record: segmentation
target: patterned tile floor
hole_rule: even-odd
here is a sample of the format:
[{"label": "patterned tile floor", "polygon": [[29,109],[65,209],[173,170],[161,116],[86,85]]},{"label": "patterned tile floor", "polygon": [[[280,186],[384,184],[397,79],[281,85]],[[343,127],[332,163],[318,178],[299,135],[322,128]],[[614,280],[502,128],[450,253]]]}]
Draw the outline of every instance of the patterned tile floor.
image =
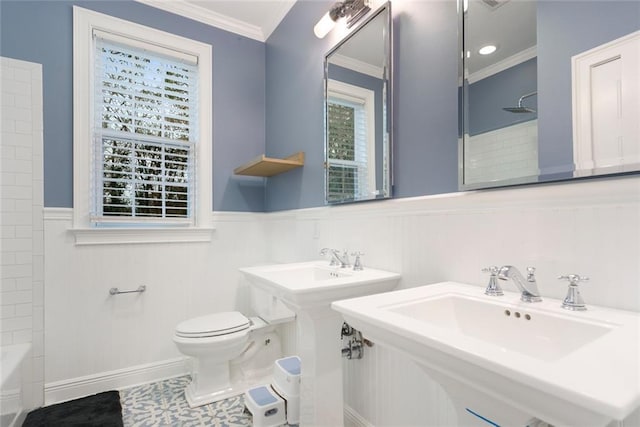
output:
[{"label": "patterned tile floor", "polygon": [[180,427],[212,426],[221,427],[251,426],[251,416],[244,412],[244,403],[242,395],[211,404],[192,409],[188,405],[185,399],[183,391],[190,380],[190,376],[183,376],[127,389],[120,391],[124,427],[157,427],[161,426]]}]

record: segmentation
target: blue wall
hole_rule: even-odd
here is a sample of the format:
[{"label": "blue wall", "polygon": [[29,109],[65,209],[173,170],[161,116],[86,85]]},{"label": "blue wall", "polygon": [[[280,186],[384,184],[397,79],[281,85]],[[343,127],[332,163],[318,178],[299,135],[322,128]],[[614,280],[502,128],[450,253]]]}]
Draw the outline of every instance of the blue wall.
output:
[{"label": "blue wall", "polygon": [[[394,97],[394,197],[405,197],[457,191],[457,89],[457,51],[456,2],[449,1],[397,1],[392,4],[395,44]],[[321,41],[313,36],[313,27],[334,1],[298,1],[281,24],[267,41],[266,54],[267,107],[266,114],[266,150],[272,156],[286,156],[301,150],[306,152],[305,167],[268,179],[266,190],[266,206],[268,211],[319,206],[324,205],[323,92],[323,57],[344,35],[338,27]]]},{"label": "blue wall", "polygon": [[[1,0],[0,5],[0,55],[43,64],[44,92],[45,207],[72,207],[72,4],[208,43],[213,45],[213,162],[214,168],[213,209],[223,211],[271,211],[324,205],[323,132],[323,57],[345,35],[339,28],[321,40],[314,37],[312,28],[333,2],[329,0],[299,0],[265,44],[128,0],[114,1],[21,1]],[[412,1],[393,2],[395,72],[393,81],[394,115],[394,198],[457,191],[458,57],[456,3],[450,0]],[[539,33],[538,38],[540,167],[552,169],[572,162],[571,141],[571,91],[570,56],[640,28],[640,1],[542,1],[538,7]],[[268,155],[283,157],[302,150],[306,152],[305,167],[267,179],[233,176],[233,168],[265,151]]]},{"label": "blue wall", "polygon": [[265,141],[265,44],[128,0],[110,1],[13,1],[1,0],[0,5],[0,55],[43,64],[44,100],[44,202],[46,207],[73,207],[72,61],[72,4],[207,43],[213,45],[213,118],[213,206],[213,210],[234,211],[264,211],[264,186],[262,182],[241,179],[232,175],[233,168],[262,153]]},{"label": "blue wall", "polygon": [[575,55],[640,29],[640,1],[541,1],[538,5],[538,89],[539,163],[542,173],[553,174],[573,170],[571,83],[571,56]]},{"label": "blue wall", "polygon": [[[475,135],[510,126],[519,123],[536,119],[537,113],[526,113],[518,114],[504,111],[502,107],[514,107],[518,105],[518,101],[521,96],[537,90],[537,60],[533,58],[469,85],[468,91],[469,113],[469,135]],[[522,104],[537,110],[537,95],[525,99]]]}]

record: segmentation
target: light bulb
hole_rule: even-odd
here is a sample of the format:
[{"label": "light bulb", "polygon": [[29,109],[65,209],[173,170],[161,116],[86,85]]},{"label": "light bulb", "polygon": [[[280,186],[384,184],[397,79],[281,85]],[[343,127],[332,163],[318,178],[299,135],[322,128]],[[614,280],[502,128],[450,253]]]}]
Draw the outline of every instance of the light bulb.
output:
[{"label": "light bulb", "polygon": [[494,53],[497,49],[497,47],[493,45],[487,45],[479,49],[478,53],[482,55],[488,55]]},{"label": "light bulb", "polygon": [[318,22],[314,27],[314,33],[317,37],[321,39],[325,37],[332,29],[334,27],[335,23],[331,17],[328,11]]}]

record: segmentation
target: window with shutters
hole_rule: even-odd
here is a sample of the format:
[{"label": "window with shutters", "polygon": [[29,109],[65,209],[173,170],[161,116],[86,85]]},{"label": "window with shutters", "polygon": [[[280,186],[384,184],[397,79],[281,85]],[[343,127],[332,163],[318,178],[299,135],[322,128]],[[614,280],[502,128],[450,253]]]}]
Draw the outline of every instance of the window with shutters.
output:
[{"label": "window with shutters", "polygon": [[176,227],[205,228],[209,226],[211,205],[211,46],[171,34],[80,8],[74,6],[74,228]]},{"label": "window with shutters", "polygon": [[373,108],[374,96],[373,91],[336,81],[329,81],[328,86],[327,119],[328,134],[327,147],[327,201],[347,201],[369,196],[375,189],[375,168],[374,121]]},{"label": "window with shutters", "polygon": [[197,106],[198,74],[196,59],[163,55],[111,39],[111,34],[94,31],[95,74],[93,83],[94,95],[93,175],[94,185],[92,207],[92,221],[104,222],[114,219],[163,221],[170,220],[191,222],[193,218],[194,187],[195,147],[197,141],[198,110]]}]

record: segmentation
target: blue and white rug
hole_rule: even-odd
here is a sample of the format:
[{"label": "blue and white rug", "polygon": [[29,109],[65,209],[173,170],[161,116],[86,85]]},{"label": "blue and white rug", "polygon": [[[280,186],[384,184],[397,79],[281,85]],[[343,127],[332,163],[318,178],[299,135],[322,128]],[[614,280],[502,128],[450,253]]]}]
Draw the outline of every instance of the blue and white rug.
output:
[{"label": "blue and white rug", "polygon": [[183,427],[209,426],[224,427],[251,426],[251,418],[249,414],[244,412],[244,403],[242,395],[211,404],[191,409],[188,405],[184,396],[184,389],[190,381],[190,376],[184,376],[119,391],[122,406],[123,422],[125,427],[156,427],[160,426]]}]

